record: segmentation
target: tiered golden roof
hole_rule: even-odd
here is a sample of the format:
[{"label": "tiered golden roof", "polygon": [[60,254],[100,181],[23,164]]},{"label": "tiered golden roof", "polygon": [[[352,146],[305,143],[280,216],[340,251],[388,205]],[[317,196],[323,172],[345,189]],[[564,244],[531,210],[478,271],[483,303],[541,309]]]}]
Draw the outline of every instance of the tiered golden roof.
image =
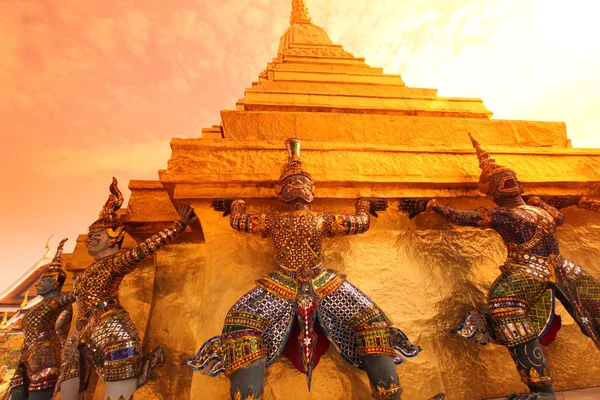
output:
[{"label": "tiered golden roof", "polygon": [[[198,139],[173,139],[171,145],[173,152],[167,169],[160,172],[160,181],[172,198],[207,198],[223,196],[273,197],[270,185],[277,181],[281,157],[281,143],[293,136],[303,141],[304,162],[318,185],[317,197],[347,198],[362,195],[384,195],[390,197],[453,195],[467,193],[477,196],[476,183],[479,174],[467,133],[472,131],[490,152],[498,154],[499,163],[516,169],[523,182],[546,193],[565,188],[564,182],[571,182],[569,188],[575,191],[592,189],[591,183],[599,180],[594,170],[600,170],[598,151],[571,149],[564,123],[550,122],[495,120],[479,98],[439,97],[436,89],[407,87],[399,75],[384,74],[382,69],[368,66],[363,58],[357,57],[332,42],[324,29],[313,24],[303,0],[293,0],[289,28],[282,34],[277,55],[237,102],[235,110],[222,110],[220,123],[204,129]],[[580,168],[591,162],[599,168]]]}]

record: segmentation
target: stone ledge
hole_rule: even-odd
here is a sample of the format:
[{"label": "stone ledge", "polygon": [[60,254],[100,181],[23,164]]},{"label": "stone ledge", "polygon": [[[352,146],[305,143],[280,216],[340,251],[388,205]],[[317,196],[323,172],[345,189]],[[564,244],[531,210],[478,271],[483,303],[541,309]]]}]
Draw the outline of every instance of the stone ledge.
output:
[{"label": "stone ledge", "polygon": [[[341,143],[355,143],[359,146],[370,147],[391,147],[421,150],[435,148],[441,149],[458,148],[468,149],[472,147],[467,133],[472,132],[485,148],[504,147],[555,147],[566,148],[568,141],[565,124],[561,122],[519,121],[486,119],[482,118],[472,119],[447,117],[368,114],[300,111],[296,110],[286,112],[223,110],[221,114],[224,136],[227,140],[250,142],[276,142],[283,150],[283,142],[290,137],[297,137],[303,140],[302,146],[325,145],[330,142]],[[174,139],[171,143],[182,143],[182,140]]]}]

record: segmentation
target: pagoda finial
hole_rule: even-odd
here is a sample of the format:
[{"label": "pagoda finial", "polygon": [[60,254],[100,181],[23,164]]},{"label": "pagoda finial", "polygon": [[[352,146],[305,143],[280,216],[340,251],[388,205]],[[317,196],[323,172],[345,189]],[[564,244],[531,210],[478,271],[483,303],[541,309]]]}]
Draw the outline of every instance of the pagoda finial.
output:
[{"label": "pagoda finial", "polygon": [[298,23],[311,23],[311,20],[308,14],[308,11],[304,0],[292,0],[292,8],[290,20],[290,25]]}]

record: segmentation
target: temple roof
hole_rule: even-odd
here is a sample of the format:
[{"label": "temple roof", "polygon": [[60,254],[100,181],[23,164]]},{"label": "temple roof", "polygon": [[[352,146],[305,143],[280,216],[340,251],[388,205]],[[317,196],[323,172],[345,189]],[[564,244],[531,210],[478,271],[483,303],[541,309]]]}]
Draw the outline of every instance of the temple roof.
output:
[{"label": "temple roof", "polygon": [[34,286],[39,280],[44,271],[47,269],[52,259],[47,242],[46,247],[46,251],[44,255],[18,279],[7,288],[0,294],[0,312],[8,311],[11,312],[15,312],[19,309],[26,299],[27,297],[32,298],[31,294],[36,293]]}]

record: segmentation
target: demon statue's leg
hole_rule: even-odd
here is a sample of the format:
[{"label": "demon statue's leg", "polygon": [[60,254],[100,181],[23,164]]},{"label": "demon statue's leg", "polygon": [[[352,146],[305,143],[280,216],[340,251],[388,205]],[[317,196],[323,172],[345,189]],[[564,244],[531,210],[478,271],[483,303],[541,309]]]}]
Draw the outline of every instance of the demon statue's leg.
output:
[{"label": "demon statue's leg", "polygon": [[80,386],[80,377],[75,377],[66,380],[61,383],[60,390],[61,395],[60,396],[61,400],[77,400],[78,398]]},{"label": "demon statue's leg", "polygon": [[47,389],[38,391],[33,391],[29,393],[29,400],[51,400],[53,396],[54,388],[49,388],[51,389]]},{"label": "demon statue's leg", "polygon": [[400,400],[402,391],[399,384],[399,380],[393,357],[382,355],[366,355],[360,357],[370,382],[373,392],[373,396],[377,399],[387,399]]},{"label": "demon statue's leg", "polygon": [[293,302],[280,298],[260,287],[256,287],[247,293],[235,303],[226,316],[223,331],[221,336],[224,372],[230,379],[232,399],[254,400],[260,398],[263,392],[265,367],[269,358],[267,350],[269,344],[276,349],[281,349],[293,317]]},{"label": "demon statue's leg", "polygon": [[230,377],[230,391],[232,399],[258,399],[262,396],[264,387],[264,376],[266,363],[266,359],[260,359],[247,367],[233,373]]},{"label": "demon statue's leg", "polygon": [[11,392],[11,395],[10,400],[24,400],[26,399],[25,394],[25,389],[23,385],[19,385],[21,386],[14,387]]},{"label": "demon statue's leg", "polygon": [[517,394],[509,396],[509,399],[519,400],[520,399],[555,399],[554,393],[548,367],[540,344],[537,339],[535,339],[515,347],[510,347],[509,351],[515,363],[522,380],[530,388],[530,393]]},{"label": "demon statue's leg", "polygon": [[576,284],[578,293],[583,305],[595,321],[596,325],[600,326],[600,283],[596,278],[584,272],[577,278]]},{"label": "demon statue's leg", "polygon": [[534,278],[520,271],[504,271],[493,284],[488,295],[488,308],[494,335],[499,344],[506,346],[514,360],[522,381],[530,388],[531,393],[514,394],[508,397],[515,400],[536,399],[554,399],[550,373],[537,338],[547,325],[552,311],[552,300],[551,293],[544,282]]}]

